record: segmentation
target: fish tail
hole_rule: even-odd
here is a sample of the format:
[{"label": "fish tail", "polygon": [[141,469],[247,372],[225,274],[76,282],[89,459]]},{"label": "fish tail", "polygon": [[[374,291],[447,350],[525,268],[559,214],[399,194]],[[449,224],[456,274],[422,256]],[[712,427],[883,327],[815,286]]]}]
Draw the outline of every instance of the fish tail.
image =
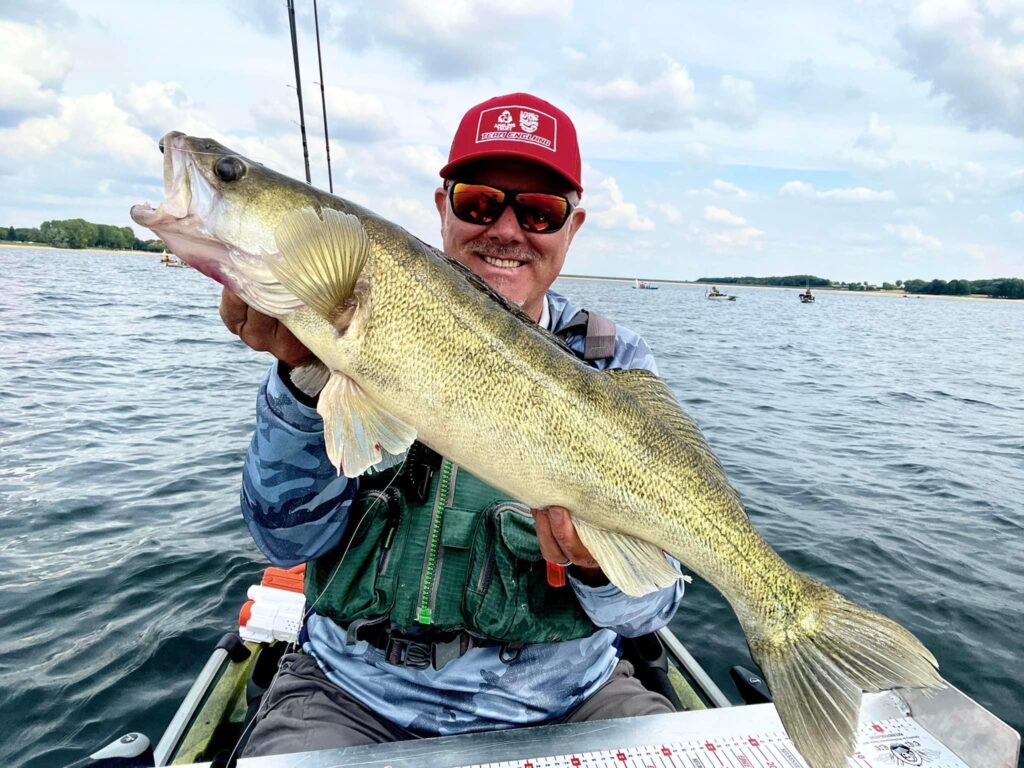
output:
[{"label": "fish tail", "polygon": [[811,768],[846,768],[855,746],[862,691],[878,691],[901,687],[943,687],[936,659],[914,635],[894,621],[859,606],[816,581],[800,575],[804,588],[799,620],[776,634],[762,630],[747,636],[759,638],[751,643],[752,655],[761,668],[771,690],[775,706],[790,738]]}]

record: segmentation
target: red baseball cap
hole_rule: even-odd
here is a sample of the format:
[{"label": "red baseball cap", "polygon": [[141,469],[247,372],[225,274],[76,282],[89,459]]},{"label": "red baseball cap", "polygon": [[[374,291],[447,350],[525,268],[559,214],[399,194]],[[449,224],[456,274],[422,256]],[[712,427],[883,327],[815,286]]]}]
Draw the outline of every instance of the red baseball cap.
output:
[{"label": "red baseball cap", "polygon": [[448,162],[440,171],[440,177],[447,179],[452,178],[457,169],[471,161],[495,157],[517,157],[534,161],[551,169],[567,179],[581,195],[581,159],[574,125],[564,112],[550,103],[528,93],[514,93],[493,98],[471,108],[463,117],[452,143]]}]

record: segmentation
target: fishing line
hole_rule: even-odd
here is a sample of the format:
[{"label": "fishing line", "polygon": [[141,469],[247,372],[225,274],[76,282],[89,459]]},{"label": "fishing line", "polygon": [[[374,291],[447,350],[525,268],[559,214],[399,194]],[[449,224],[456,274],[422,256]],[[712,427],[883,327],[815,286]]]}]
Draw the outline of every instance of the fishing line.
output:
[{"label": "fishing line", "polygon": [[[330,577],[316,598],[302,617],[303,626],[336,576],[355,538],[355,535],[367,517],[401,474],[408,459],[408,450],[391,479],[362,514],[348,537],[348,542],[332,572]],[[233,768],[239,747],[245,740],[263,712],[280,676],[279,667],[270,685],[262,696],[260,704],[256,712],[241,733],[226,762],[226,768]],[[286,646],[281,658],[298,648],[297,642],[289,642]]]}]

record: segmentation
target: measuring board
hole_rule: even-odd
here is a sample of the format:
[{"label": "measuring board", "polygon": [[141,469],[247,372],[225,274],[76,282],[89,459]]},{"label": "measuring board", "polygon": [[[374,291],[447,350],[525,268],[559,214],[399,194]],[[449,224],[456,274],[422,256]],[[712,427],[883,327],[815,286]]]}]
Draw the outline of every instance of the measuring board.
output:
[{"label": "measuring board", "polygon": [[[783,731],[704,741],[692,741],[642,747],[634,747],[520,760],[475,764],[465,768],[808,768]],[[861,729],[854,756],[849,761],[850,768],[901,768],[905,766],[919,766],[923,768],[970,768],[910,718],[895,718],[871,724]]]},{"label": "measuring board", "polygon": [[[773,704],[759,704],[612,720],[550,725],[329,749],[311,752],[241,759],[238,768],[808,768],[785,732]],[[953,687],[935,691],[865,694],[861,710],[856,747],[848,763],[849,768],[1018,768],[1019,735]]]}]

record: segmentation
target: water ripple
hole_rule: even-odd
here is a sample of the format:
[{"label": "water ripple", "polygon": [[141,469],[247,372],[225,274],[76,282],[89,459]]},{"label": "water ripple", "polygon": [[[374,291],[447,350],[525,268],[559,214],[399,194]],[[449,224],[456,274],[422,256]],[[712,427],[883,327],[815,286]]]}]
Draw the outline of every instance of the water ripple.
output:
[{"label": "water ripple", "polygon": [[[218,287],[191,270],[162,269],[152,257],[0,250],[5,289],[0,295],[0,608],[0,685],[0,765],[53,766],[73,761],[107,739],[133,729],[158,737],[220,634],[228,629],[263,563],[239,516],[240,470],[251,433],[256,387],[269,359],[244,348],[220,325]],[[978,302],[902,301],[852,295],[824,295],[816,305],[800,305],[794,291],[743,290],[735,303],[704,302],[700,288],[666,286],[658,292],[633,291],[623,284],[562,280],[559,290],[643,333],[656,353],[662,375],[705,434],[765,538],[796,567],[911,627],[937,655],[947,678],[1020,730],[1024,693],[1004,672],[1019,662],[1019,595],[1024,579],[1020,498],[1024,498],[1024,356],[1007,353],[1024,347],[1023,305]],[[729,691],[728,666],[748,662],[741,628],[722,596],[701,580],[692,585],[673,626],[723,688]]]}]

